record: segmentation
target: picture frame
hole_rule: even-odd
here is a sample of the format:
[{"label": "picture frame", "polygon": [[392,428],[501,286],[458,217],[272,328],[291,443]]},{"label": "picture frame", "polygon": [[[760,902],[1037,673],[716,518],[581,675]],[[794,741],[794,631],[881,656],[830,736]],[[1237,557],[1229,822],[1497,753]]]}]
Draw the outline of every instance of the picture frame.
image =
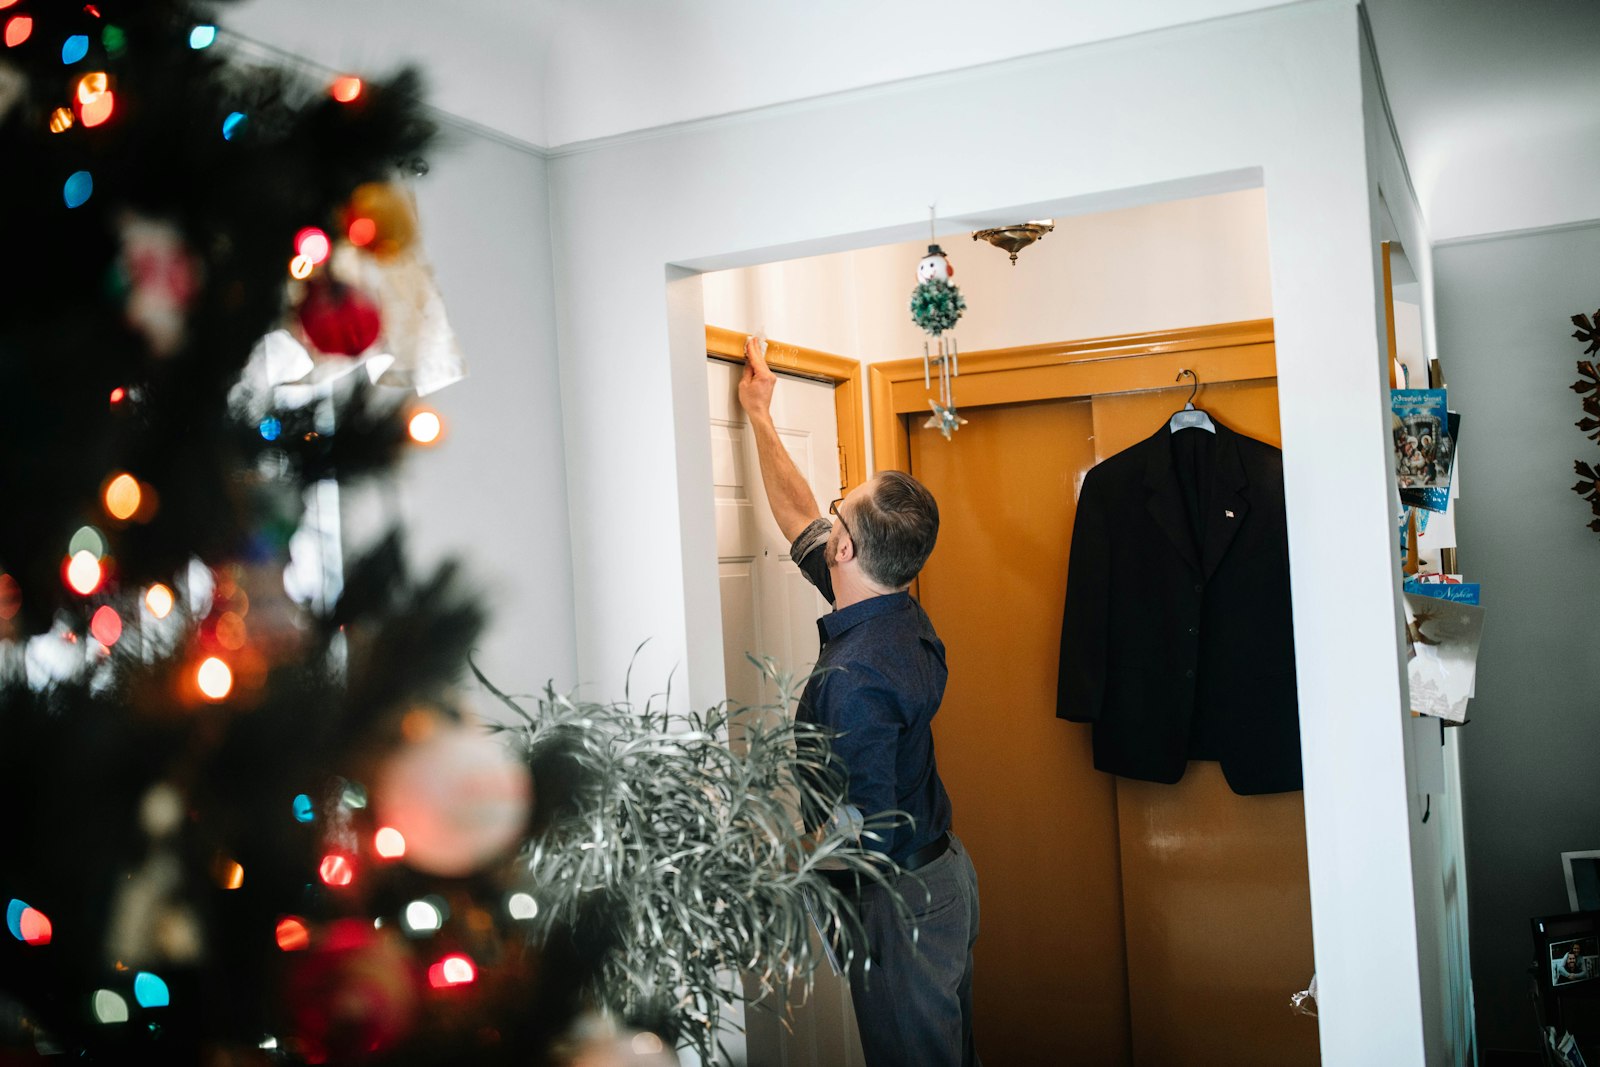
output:
[{"label": "picture frame", "polygon": [[1532,919],[1532,926],[1535,949],[1536,971],[1540,976],[1540,984],[1548,989],[1563,990],[1586,984],[1600,982],[1600,911],[1591,910]]},{"label": "picture frame", "polygon": [[1600,911],[1600,849],[1595,850],[1562,852],[1561,858],[1570,907],[1573,912],[1588,911]]}]

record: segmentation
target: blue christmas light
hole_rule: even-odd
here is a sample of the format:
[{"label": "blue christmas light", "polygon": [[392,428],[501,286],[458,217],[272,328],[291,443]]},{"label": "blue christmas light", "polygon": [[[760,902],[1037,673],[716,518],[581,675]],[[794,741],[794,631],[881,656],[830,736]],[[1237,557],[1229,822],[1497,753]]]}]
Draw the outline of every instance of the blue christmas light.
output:
[{"label": "blue christmas light", "polygon": [[169,1006],[170,994],[167,984],[158,976],[149,972],[139,972],[134,979],[134,996],[141,1007],[150,1008]]},{"label": "blue christmas light", "polygon": [[261,421],[259,425],[259,432],[263,439],[270,442],[277,440],[281,433],[282,428],[280,420],[269,416]]},{"label": "blue christmas light", "polygon": [[7,928],[13,937],[19,941],[25,940],[21,928],[22,915],[29,907],[26,903],[18,899],[11,899],[8,905],[6,915]]},{"label": "blue christmas light", "polygon": [[247,120],[247,116],[241,112],[232,112],[225,119],[222,125],[222,134],[225,140],[232,140],[236,134]]},{"label": "blue christmas light", "polygon": [[293,804],[294,816],[297,821],[304,823],[312,821],[314,817],[314,807],[310,797],[305,794],[299,794],[294,799]]},{"label": "blue christmas light", "polygon": [[215,25],[201,24],[192,28],[189,40],[189,46],[195,50],[205,49],[214,43],[217,31]]},{"label": "blue christmas light", "polygon": [[89,171],[78,171],[69,176],[63,187],[63,197],[67,208],[74,209],[81,206],[89,200],[93,192],[93,178]]},{"label": "blue christmas light", "polygon": [[89,45],[89,38],[82,34],[70,36],[63,44],[61,54],[63,64],[70,65],[82,60],[87,54]]}]

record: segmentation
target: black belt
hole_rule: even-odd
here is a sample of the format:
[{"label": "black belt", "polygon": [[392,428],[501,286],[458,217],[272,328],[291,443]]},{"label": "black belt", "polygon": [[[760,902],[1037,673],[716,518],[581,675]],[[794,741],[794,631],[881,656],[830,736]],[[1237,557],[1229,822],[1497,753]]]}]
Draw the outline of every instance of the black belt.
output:
[{"label": "black belt", "polygon": [[[933,841],[914,852],[899,864],[903,872],[915,871],[930,864],[949,850],[952,838],[948,830]],[[871,878],[864,878],[855,872],[843,870],[821,870],[817,872],[836,889],[850,899],[856,899],[864,885],[870,884]]]},{"label": "black belt", "polygon": [[951,843],[951,834],[947,831],[940,834],[936,839],[914,852],[901,863],[902,869],[906,871],[915,871],[928,865],[948,851]]}]

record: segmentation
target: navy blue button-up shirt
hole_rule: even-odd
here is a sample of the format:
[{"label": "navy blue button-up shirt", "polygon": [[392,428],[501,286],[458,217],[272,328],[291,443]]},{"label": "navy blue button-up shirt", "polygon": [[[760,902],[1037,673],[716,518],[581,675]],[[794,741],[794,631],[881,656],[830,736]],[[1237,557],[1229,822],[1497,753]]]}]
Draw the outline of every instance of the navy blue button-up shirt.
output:
[{"label": "navy blue button-up shirt", "polygon": [[[904,591],[871,598],[819,618],[821,645],[816,674],[806,683],[796,720],[820,724],[838,732],[832,746],[848,775],[848,801],[868,816],[890,810],[904,810],[915,822],[862,842],[900,862],[950,829],[952,806],[937,771],[930,723],[940,706],[947,679],[945,649],[922,607]],[[831,524],[820,518],[799,535],[791,547],[791,558],[831,604],[834,598],[824,548]]]}]

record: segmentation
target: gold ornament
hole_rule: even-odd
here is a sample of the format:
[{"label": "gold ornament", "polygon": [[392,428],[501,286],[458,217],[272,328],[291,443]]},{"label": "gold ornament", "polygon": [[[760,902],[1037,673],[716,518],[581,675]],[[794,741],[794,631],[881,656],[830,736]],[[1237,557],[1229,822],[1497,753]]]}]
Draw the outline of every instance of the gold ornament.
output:
[{"label": "gold ornament", "polygon": [[346,208],[344,220],[347,238],[354,244],[381,258],[387,258],[410,247],[416,239],[417,223],[415,211],[410,196],[395,183],[372,182],[363,184],[355,189]]}]

